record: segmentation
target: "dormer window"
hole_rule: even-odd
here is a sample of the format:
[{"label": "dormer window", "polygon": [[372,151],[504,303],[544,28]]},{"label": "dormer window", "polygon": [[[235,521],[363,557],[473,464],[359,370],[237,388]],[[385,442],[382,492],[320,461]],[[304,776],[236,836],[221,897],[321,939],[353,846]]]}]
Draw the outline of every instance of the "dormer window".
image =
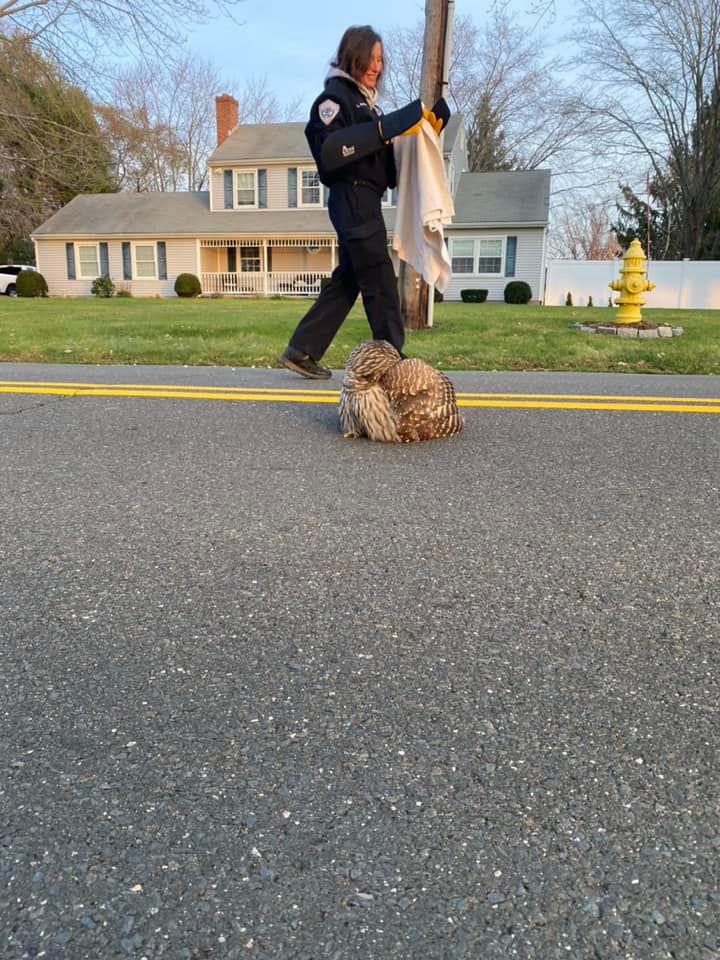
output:
[{"label": "dormer window", "polygon": [[299,171],[301,177],[300,206],[320,206],[322,203],[322,188],[318,172],[315,168],[306,168]]},{"label": "dormer window", "polygon": [[257,182],[256,171],[235,171],[235,206],[239,208],[246,207],[257,207]]}]

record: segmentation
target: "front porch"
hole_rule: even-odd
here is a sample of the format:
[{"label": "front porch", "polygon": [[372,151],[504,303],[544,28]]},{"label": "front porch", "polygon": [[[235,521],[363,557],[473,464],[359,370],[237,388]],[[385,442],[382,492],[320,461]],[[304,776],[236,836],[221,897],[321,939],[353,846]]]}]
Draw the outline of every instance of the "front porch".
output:
[{"label": "front porch", "polygon": [[322,279],[330,276],[337,263],[337,245],[334,237],[304,238],[269,238],[249,237],[199,241],[200,280],[203,296],[218,295],[259,297],[282,296],[318,296]]},{"label": "front porch", "polygon": [[203,296],[218,294],[232,296],[266,297],[275,296],[316,296],[320,293],[322,277],[330,277],[332,271],[308,272],[284,271],[282,272],[251,272],[201,273],[200,278]]}]

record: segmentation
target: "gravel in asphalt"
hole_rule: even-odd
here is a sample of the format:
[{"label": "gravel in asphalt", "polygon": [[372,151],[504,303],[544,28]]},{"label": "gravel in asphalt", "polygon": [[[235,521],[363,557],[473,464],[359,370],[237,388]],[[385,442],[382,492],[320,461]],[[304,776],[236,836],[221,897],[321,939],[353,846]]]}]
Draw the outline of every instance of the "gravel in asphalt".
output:
[{"label": "gravel in asphalt", "polygon": [[[341,439],[332,405],[2,395],[0,399],[2,538],[0,700],[0,932],[3,958],[291,958],[295,960],[403,958],[613,958],[694,960],[720,956],[718,712],[720,430],[716,415],[467,408],[465,434],[450,441],[396,447]],[[714,379],[467,374],[454,378],[462,389],[564,392],[720,395]],[[309,384],[274,371],[173,370],[165,382],[246,382],[307,388]],[[43,379],[108,377],[108,368],[39,369]],[[114,369],[112,382],[158,382],[158,369]],[[19,365],[1,365],[2,379],[31,374]]]}]

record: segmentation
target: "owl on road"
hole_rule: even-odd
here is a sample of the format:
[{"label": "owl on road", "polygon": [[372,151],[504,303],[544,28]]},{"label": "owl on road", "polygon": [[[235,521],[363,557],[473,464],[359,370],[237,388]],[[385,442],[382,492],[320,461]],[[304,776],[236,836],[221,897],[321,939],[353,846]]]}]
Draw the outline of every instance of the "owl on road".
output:
[{"label": "owl on road", "polygon": [[449,437],[462,431],[464,421],[458,411],[453,385],[445,375],[420,359],[402,359],[398,351],[386,340],[365,341],[354,349],[348,358],[339,401],[340,426],[346,438],[367,437],[372,440],[388,442],[409,442]]}]

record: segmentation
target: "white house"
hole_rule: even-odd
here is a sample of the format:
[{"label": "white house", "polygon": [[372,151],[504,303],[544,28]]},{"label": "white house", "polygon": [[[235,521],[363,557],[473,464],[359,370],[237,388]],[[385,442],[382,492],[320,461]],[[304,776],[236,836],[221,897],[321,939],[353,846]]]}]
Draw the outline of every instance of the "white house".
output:
[{"label": "white house", "polygon": [[[330,275],[337,261],[336,237],[326,211],[327,190],[322,186],[304,136],[304,123],[246,125],[237,123],[237,101],[225,94],[216,98],[217,146],[208,159],[209,191],[177,193],[130,193],[79,195],[33,232],[37,267],[46,278],[51,296],[88,296],[93,279],[108,274],[118,287],[138,296],[173,296],[176,276],[184,271],[198,275],[204,295],[268,296],[281,294],[317,295],[322,278]],[[536,301],[542,293],[548,218],[550,175],[548,170],[494,173],[468,173],[464,126],[453,116],[444,134],[444,159],[457,215],[445,232],[452,260],[452,277],[444,298],[459,299],[464,288],[488,289],[488,300],[502,300],[507,279],[526,280]],[[393,232],[396,196],[382,199],[389,238]]]}]

